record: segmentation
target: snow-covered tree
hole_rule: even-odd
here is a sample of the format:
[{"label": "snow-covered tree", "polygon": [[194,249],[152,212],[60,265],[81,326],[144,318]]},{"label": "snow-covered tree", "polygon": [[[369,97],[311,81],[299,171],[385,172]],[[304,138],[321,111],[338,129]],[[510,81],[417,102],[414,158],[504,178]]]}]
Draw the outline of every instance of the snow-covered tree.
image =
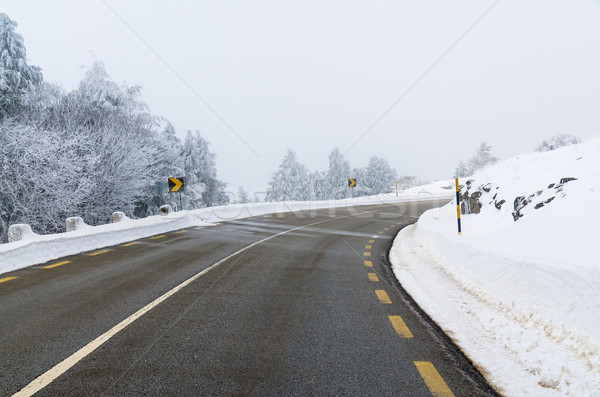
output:
[{"label": "snow-covered tree", "polygon": [[331,198],[340,199],[350,197],[350,192],[347,186],[348,178],[352,177],[350,165],[338,148],[334,148],[329,156],[329,167],[325,175],[325,190],[327,193],[327,198]]},{"label": "snow-covered tree", "polygon": [[379,194],[391,191],[397,176],[396,170],[392,168],[386,160],[373,155],[370,159],[366,169],[364,184],[371,190],[371,194]]},{"label": "snow-covered tree", "polygon": [[309,180],[309,185],[311,192],[311,199],[316,200],[326,200],[328,197],[328,192],[325,185],[325,174],[319,171],[309,172],[308,178]]},{"label": "snow-covered tree", "polygon": [[292,150],[288,149],[287,153],[284,157],[277,171],[272,176],[267,194],[266,201],[297,201],[310,200],[312,196],[310,183],[308,175],[309,175],[307,168],[299,162],[295,154]]},{"label": "snow-covered tree", "polygon": [[27,64],[26,53],[23,37],[15,31],[17,23],[13,21],[4,13],[0,13],[0,119],[9,116],[13,116],[20,112],[23,102],[24,97],[28,90],[42,82],[43,78],[41,68]]},{"label": "snow-covered tree", "polygon": [[561,147],[568,146],[576,144],[581,143],[581,139],[571,135],[565,134],[561,134],[554,136],[547,140],[542,141],[542,143],[534,150],[537,152],[545,152],[554,150]]},{"label": "snow-covered tree", "polygon": [[186,138],[183,144],[182,156],[186,180],[186,190],[184,195],[185,207],[196,208],[201,208],[224,204],[228,203],[229,199],[225,192],[226,184],[217,179],[216,162],[215,164],[216,154],[209,152],[209,142],[201,136],[199,131],[194,132],[188,131]]},{"label": "snow-covered tree", "polygon": [[245,204],[250,202],[250,198],[247,192],[244,188],[243,186],[239,186],[237,193],[237,198],[236,202],[239,204]]},{"label": "snow-covered tree", "polygon": [[476,150],[474,155],[468,162],[460,161],[459,162],[455,170],[455,177],[464,177],[469,176],[481,169],[489,165],[496,163],[499,160],[491,154],[491,147],[484,142],[482,142]]},{"label": "snow-covered tree", "polygon": [[366,196],[371,194],[372,190],[366,182],[368,178],[367,169],[365,168],[354,168],[352,172],[352,176],[357,182],[356,187],[352,188],[351,193],[353,197],[357,197]]}]

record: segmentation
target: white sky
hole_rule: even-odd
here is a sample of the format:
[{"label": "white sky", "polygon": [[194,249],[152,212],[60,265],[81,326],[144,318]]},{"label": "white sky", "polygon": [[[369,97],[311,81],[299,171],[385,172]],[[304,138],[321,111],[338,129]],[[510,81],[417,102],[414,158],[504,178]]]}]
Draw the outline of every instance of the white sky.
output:
[{"label": "white sky", "polygon": [[[451,177],[458,160],[469,158],[480,141],[487,141],[496,157],[505,158],[532,150],[541,140],[563,132],[584,138],[600,134],[600,0],[496,0],[350,1],[206,1],[26,0],[0,0],[0,9],[20,24],[16,30],[24,36],[30,63],[42,67],[45,78],[72,90],[83,76],[80,67],[101,59],[114,82],[143,86],[143,95],[152,112],[170,119],[183,139],[186,130],[200,130],[216,154],[219,178],[229,183],[234,192],[240,184],[252,192],[263,190],[289,147],[296,151],[300,160],[312,170],[326,170],[328,153],[337,145],[354,167],[365,167],[371,154],[386,158],[400,174],[439,179]],[[416,84],[358,144],[353,145],[415,82]],[[239,139],[193,92],[198,93],[244,140]],[[473,27],[489,8],[493,8]]]}]

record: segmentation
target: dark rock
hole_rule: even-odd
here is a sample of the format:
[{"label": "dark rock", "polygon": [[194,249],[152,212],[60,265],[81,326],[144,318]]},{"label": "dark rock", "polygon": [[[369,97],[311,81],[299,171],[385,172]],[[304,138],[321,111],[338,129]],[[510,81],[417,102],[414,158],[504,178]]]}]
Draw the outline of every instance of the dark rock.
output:
[{"label": "dark rock", "polygon": [[554,187],[555,185],[556,184],[552,183],[548,186],[549,189]]},{"label": "dark rock", "polygon": [[490,184],[486,184],[488,185],[483,186],[481,189],[487,193],[489,193],[491,190]]},{"label": "dark rock", "polygon": [[547,204],[554,200],[555,198],[556,197],[551,197],[544,202],[546,204]]},{"label": "dark rock", "polygon": [[500,210],[502,206],[505,202],[504,198],[503,200],[499,201],[500,202],[495,202],[495,204],[494,204],[497,209]]},{"label": "dark rock", "polygon": [[543,207],[544,206],[544,202],[539,202],[541,203],[536,204],[534,208],[534,209],[538,209]]},{"label": "dark rock", "polygon": [[471,198],[475,199],[475,200],[479,199],[482,195],[482,192],[481,191],[477,191],[471,194]]},{"label": "dark rock", "polygon": [[542,194],[543,190],[540,190],[536,192],[537,197],[538,196]]},{"label": "dark rock", "polygon": [[[515,198],[513,206],[515,211],[517,211],[519,210],[526,205],[526,199],[524,196],[519,196]],[[524,203],[525,201],[525,204],[522,203]]]},{"label": "dark rock", "polygon": [[571,181],[574,181],[578,179],[574,177],[563,177],[565,178],[561,178],[560,183],[561,185],[567,183]]},{"label": "dark rock", "polygon": [[496,193],[492,198],[494,201],[497,197],[498,193]]}]

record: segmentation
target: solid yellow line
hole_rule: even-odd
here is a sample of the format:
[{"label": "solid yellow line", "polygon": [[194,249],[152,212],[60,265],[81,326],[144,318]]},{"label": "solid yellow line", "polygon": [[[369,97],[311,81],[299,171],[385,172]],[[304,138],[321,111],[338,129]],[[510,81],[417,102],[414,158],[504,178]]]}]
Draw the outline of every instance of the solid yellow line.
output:
[{"label": "solid yellow line", "polygon": [[372,261],[364,261],[364,265],[367,267],[373,267],[373,265]]},{"label": "solid yellow line", "polygon": [[368,273],[369,280],[373,282],[379,282],[379,281],[378,277],[376,273]]},{"label": "solid yellow line", "polygon": [[42,268],[48,269],[53,268],[67,264],[73,262],[71,261],[63,261],[61,262],[55,263],[51,265],[45,266]]},{"label": "solid yellow line", "polygon": [[433,396],[438,397],[454,397],[454,395],[445,382],[432,363],[423,361],[421,362],[414,362],[414,363],[423,379],[430,390]]},{"label": "solid yellow line", "polygon": [[94,256],[102,254],[103,254],[111,251],[109,250],[103,250],[101,251],[100,251],[88,254],[88,256]]},{"label": "solid yellow line", "polygon": [[375,240],[373,239],[371,240],[367,241],[371,244],[375,242]]},{"label": "solid yellow line", "polygon": [[364,252],[364,256],[366,257],[370,257],[371,255],[371,253],[369,252]]},{"label": "solid yellow line", "polygon": [[372,249],[372,245],[367,245],[366,244],[365,249],[369,249],[368,250]]},{"label": "solid yellow line", "polygon": [[152,237],[149,239],[155,240],[153,239],[158,239],[166,237],[166,235],[162,235],[158,236]]},{"label": "solid yellow line", "polygon": [[404,338],[412,338],[413,336],[409,329],[406,325],[401,316],[389,316],[389,319],[393,326],[393,327],[398,335]]},{"label": "solid yellow line", "polygon": [[388,295],[385,290],[376,290],[375,292],[377,296],[381,303],[386,304],[390,304],[392,303]]},{"label": "solid yellow line", "polygon": [[134,245],[139,244],[139,242],[132,242],[128,243],[121,245],[124,247],[128,247]]},{"label": "solid yellow line", "polygon": [[19,278],[17,277],[5,277],[0,279],[0,283],[6,282],[12,280]]}]

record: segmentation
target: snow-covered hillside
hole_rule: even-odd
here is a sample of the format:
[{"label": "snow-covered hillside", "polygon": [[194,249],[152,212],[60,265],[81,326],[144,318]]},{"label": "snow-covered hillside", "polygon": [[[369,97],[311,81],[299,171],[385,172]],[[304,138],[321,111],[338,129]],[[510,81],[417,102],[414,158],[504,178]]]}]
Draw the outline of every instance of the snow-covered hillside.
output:
[{"label": "snow-covered hillside", "polygon": [[457,235],[456,203],[426,212],[416,224],[403,230],[396,239],[390,255],[396,275],[405,288],[476,364],[487,378],[501,393],[511,396],[600,396],[600,233],[600,137],[582,143],[545,153],[534,153],[515,157],[475,174],[471,179],[461,180],[463,198],[467,190],[481,202],[481,213],[462,216],[463,235]]}]

